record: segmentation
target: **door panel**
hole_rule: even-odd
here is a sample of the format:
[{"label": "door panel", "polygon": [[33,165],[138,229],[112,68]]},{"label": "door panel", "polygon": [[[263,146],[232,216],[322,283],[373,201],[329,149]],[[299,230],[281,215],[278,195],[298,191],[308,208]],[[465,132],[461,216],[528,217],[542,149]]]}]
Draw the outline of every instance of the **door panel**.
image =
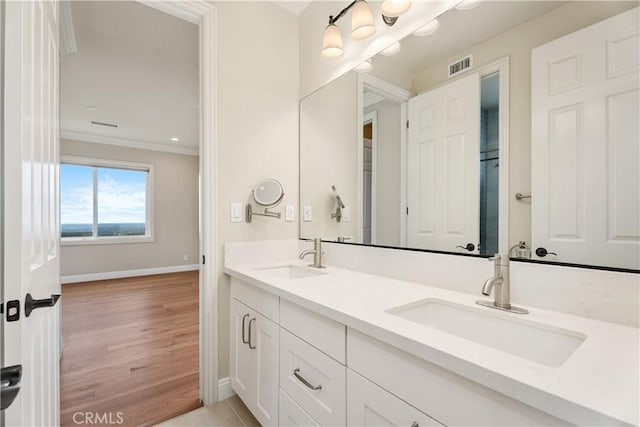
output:
[{"label": "door panel", "polygon": [[252,311],[246,306],[232,297],[231,302],[231,319],[232,325],[230,341],[230,347],[231,351],[230,358],[231,385],[235,392],[246,402],[252,402],[255,397],[255,384],[256,366],[254,353],[244,341],[248,341],[247,337],[248,325],[253,317]]},{"label": "door panel", "polygon": [[[476,247],[479,241],[480,145],[480,76],[476,73],[463,78],[409,100],[408,113],[410,125],[408,135],[408,210],[407,241],[410,247],[452,251],[471,242]],[[477,247],[472,253],[478,253]]]},{"label": "door panel", "polygon": [[252,341],[255,337],[256,366],[257,390],[256,403],[258,413],[256,417],[263,426],[278,424],[278,392],[279,376],[278,369],[273,369],[279,365],[279,326],[260,314],[256,314],[255,329],[255,335],[252,334]]},{"label": "door panel", "polygon": [[26,2],[6,2],[5,79],[5,146],[4,167],[5,173],[4,192],[5,198],[4,237],[6,250],[4,254],[5,276],[4,299],[21,301],[20,321],[5,323],[4,351],[6,365],[23,364],[22,388],[15,402],[6,411],[6,425],[59,425],[59,413],[60,305],[35,310],[28,318],[24,312],[25,295],[30,292],[36,300],[60,293],[59,275],[58,178],[59,139],[58,134],[58,28],[57,1],[30,1]]},{"label": "door panel", "polygon": [[640,127],[639,120],[640,68],[639,8],[629,11],[534,49],[532,55],[532,248],[542,247],[558,255],[548,255],[543,259],[577,263],[640,269],[640,174],[638,166],[640,155]]}]

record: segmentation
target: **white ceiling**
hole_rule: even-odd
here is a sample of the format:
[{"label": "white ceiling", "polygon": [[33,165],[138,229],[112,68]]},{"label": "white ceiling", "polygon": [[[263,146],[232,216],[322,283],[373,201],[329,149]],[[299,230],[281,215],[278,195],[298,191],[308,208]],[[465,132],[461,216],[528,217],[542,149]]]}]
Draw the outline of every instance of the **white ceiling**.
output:
[{"label": "white ceiling", "polygon": [[464,10],[452,9],[448,11],[439,18],[440,26],[437,32],[426,37],[409,36],[401,41],[402,47],[400,52],[394,56],[387,57],[379,55],[373,58],[373,65],[382,67],[399,66],[412,73],[416,73],[444,60],[455,54],[460,53],[488,39],[511,29],[567,2],[564,1],[497,1],[485,0],[471,10]]},{"label": "white ceiling", "polygon": [[282,8],[296,15],[300,16],[303,12],[309,5],[313,0],[272,0],[273,3]]},{"label": "white ceiling", "polygon": [[[198,146],[199,87],[198,80],[198,29],[195,25],[136,2],[104,1],[71,1],[71,7],[78,52],[62,57],[60,75],[61,119],[62,133],[78,135],[96,135],[96,139],[120,141],[120,145],[127,145],[128,141],[141,141],[143,146],[195,150]],[[117,128],[92,125],[91,120],[116,124]],[[180,138],[180,142],[171,142],[172,137]]]}]

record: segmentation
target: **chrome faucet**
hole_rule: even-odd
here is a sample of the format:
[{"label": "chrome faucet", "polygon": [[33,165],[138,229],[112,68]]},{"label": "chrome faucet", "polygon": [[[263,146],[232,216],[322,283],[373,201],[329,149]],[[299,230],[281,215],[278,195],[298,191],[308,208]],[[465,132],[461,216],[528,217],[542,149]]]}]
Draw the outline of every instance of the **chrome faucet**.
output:
[{"label": "chrome faucet", "polygon": [[494,291],[494,301],[477,300],[476,303],[483,306],[515,313],[520,314],[527,314],[528,310],[512,306],[510,302],[509,262],[509,258],[497,254],[489,260],[494,262],[494,276],[485,281],[482,288],[482,294],[486,296],[490,296],[491,292]]},{"label": "chrome faucet", "polygon": [[312,254],[314,255],[314,260],[313,264],[308,265],[311,267],[318,268],[326,268],[322,264],[322,256],[323,254],[321,246],[321,240],[322,239],[318,238],[313,239],[314,246],[314,250],[306,250],[302,252],[299,256],[300,259],[302,259],[306,256]]}]

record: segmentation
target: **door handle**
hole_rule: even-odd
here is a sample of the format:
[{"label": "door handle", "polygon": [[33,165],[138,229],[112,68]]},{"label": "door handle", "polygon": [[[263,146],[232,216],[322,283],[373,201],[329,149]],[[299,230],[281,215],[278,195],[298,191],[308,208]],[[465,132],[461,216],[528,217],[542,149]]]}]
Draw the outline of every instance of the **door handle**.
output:
[{"label": "door handle", "polygon": [[245,323],[246,319],[250,316],[249,315],[248,313],[244,315],[242,319],[242,340],[243,344],[248,344],[249,342],[245,337]]},{"label": "door handle", "polygon": [[459,245],[455,247],[458,248],[464,249],[470,252],[474,251],[475,249],[475,245],[471,243],[469,243],[464,246]]},{"label": "door handle", "polygon": [[22,365],[15,365],[8,367],[2,368],[0,376],[1,388],[0,403],[1,401],[0,409],[4,410],[11,405],[20,391],[21,385]]},{"label": "door handle", "polygon": [[57,302],[60,298],[60,294],[52,294],[49,298],[41,299],[34,299],[30,293],[28,293],[25,298],[24,310],[26,317],[29,317],[32,311],[36,309],[42,308],[51,307],[55,306]]},{"label": "door handle", "polygon": [[256,349],[256,345],[252,345],[252,339],[251,341],[252,336],[251,333],[253,321],[254,323],[256,320],[256,318],[252,318],[249,322],[248,333],[248,344],[250,349]]},{"label": "door handle", "polygon": [[545,257],[548,255],[556,255],[557,257],[557,253],[552,252],[548,252],[545,247],[538,247],[535,252],[537,256],[541,257]]}]

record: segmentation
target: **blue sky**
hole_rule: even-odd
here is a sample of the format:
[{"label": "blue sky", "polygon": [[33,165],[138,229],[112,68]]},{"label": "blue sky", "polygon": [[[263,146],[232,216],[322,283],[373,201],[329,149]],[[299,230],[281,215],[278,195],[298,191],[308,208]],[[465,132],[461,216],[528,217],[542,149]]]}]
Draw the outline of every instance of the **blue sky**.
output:
[{"label": "blue sky", "polygon": [[[98,168],[98,223],[145,223],[146,176],[146,172]],[[61,224],[91,224],[93,220],[93,168],[85,166],[69,165],[62,165],[60,174],[61,210]]]}]

